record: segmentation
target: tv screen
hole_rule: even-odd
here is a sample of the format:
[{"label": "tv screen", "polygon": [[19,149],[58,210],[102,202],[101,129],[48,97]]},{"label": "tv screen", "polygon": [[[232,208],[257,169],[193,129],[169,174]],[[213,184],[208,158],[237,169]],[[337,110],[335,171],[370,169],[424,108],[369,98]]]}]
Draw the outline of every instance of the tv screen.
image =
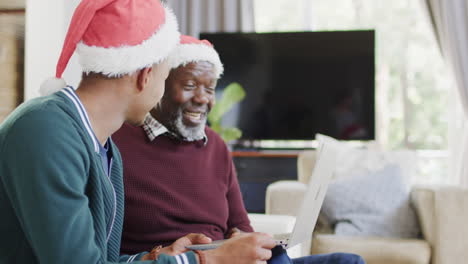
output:
[{"label": "tv screen", "polygon": [[225,71],[216,88],[217,97],[221,95],[225,87],[232,82],[239,82],[246,91],[246,98],[223,117],[222,125],[230,127],[237,127],[243,132],[241,140],[312,140],[317,132],[345,140],[374,140],[374,87],[375,83],[374,48],[374,30],[359,31],[294,32],[290,33],[204,33],[199,36],[210,41],[218,52],[225,67]]}]

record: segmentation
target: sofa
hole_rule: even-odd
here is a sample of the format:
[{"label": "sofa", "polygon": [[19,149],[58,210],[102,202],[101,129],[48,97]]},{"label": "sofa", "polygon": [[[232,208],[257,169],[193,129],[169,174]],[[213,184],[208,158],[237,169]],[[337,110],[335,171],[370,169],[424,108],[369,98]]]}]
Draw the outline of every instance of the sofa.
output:
[{"label": "sofa", "polygon": [[[362,256],[368,264],[437,264],[468,263],[468,227],[464,227],[468,220],[468,191],[457,187],[441,186],[411,187],[410,200],[417,216],[422,235],[417,238],[400,238],[348,236],[336,235],[321,213],[310,242],[304,243],[296,254],[300,255],[329,253],[334,252],[345,252],[358,254]],[[281,215],[295,217],[302,200],[316,157],[316,152],[312,150],[299,152],[298,159],[298,181],[279,181],[268,186],[266,194],[266,215],[262,216],[264,224],[270,214],[271,221]],[[252,215],[253,224],[261,222]],[[277,226],[284,225],[276,221]],[[293,218],[288,218],[290,222]],[[269,231],[265,229],[260,231]]]}]

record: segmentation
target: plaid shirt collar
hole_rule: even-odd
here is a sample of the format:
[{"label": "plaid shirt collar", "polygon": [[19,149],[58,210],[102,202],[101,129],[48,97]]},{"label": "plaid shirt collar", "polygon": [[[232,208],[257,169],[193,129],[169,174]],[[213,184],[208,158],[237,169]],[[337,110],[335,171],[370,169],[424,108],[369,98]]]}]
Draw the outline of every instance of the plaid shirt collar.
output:
[{"label": "plaid shirt collar", "polygon": [[[172,137],[182,141],[186,141],[189,142],[189,140],[180,137],[166,128],[165,126],[155,119],[152,115],[148,113],[145,118],[144,122],[142,126],[149,140],[152,141],[157,137],[161,135],[166,134]],[[204,131],[203,135],[202,139],[205,146],[208,142],[208,139],[206,134]]]}]

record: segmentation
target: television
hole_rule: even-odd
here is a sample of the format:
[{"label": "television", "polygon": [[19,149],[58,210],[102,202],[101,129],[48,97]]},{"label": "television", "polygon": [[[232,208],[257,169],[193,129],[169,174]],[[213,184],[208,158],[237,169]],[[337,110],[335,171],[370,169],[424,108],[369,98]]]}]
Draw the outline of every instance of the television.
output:
[{"label": "television", "polygon": [[312,141],[316,133],[328,135],[341,140],[375,140],[375,95],[375,30],[361,30],[356,31],[291,32],[285,33],[201,33],[200,38],[209,40],[218,52],[225,68],[224,74],[217,84],[216,93],[219,97],[227,85],[233,82],[240,83],[246,92],[246,98],[223,117],[222,124],[227,127],[238,127],[242,132],[242,138],[237,141],[237,146],[253,146],[248,142],[275,141]]}]

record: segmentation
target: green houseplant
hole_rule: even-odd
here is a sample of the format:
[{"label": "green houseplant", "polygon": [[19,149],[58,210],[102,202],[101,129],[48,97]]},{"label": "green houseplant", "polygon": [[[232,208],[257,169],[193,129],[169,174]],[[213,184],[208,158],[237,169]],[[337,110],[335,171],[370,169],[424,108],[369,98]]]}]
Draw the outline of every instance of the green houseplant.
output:
[{"label": "green houseplant", "polygon": [[240,138],[242,134],[241,130],[235,127],[223,127],[221,124],[222,116],[230,110],[233,106],[241,101],[245,98],[246,93],[242,86],[238,83],[235,82],[230,84],[225,88],[221,98],[215,105],[211,111],[208,116],[208,120],[212,129],[221,136],[226,143],[233,140]]}]

